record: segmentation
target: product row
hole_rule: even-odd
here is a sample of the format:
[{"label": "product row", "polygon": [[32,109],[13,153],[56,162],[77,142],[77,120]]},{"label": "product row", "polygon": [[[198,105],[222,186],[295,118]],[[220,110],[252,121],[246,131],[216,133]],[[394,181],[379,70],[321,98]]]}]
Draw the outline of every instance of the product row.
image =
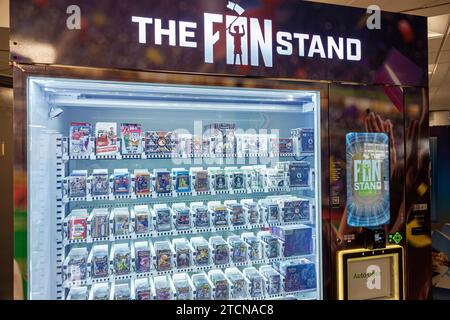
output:
[{"label": "product row", "polygon": [[224,169],[216,167],[206,169],[194,167],[189,170],[182,168],[175,168],[171,170],[163,169],[154,169],[152,173],[146,169],[137,169],[132,173],[127,169],[115,169],[111,175],[107,169],[95,169],[89,174],[87,170],[74,170],[64,181],[65,195],[70,198],[88,198],[128,195],[132,194],[138,196],[184,194],[194,192],[198,193],[211,192],[249,192],[266,188],[295,187],[311,189],[313,180],[310,163],[305,161],[297,161],[295,162],[279,162],[274,168],[268,168],[263,165],[238,167],[228,167]]},{"label": "product row", "polygon": [[257,202],[252,199],[233,200],[219,201],[211,201],[206,204],[202,202],[182,203],[175,203],[170,206],[166,204],[156,204],[151,207],[147,205],[137,205],[130,207],[122,207],[110,209],[106,208],[95,208],[89,214],[87,209],[74,209],[64,220],[64,239],[71,241],[77,240],[102,241],[109,239],[132,238],[140,238],[144,236],[166,235],[179,233],[185,235],[189,231],[202,232],[218,230],[236,230],[256,227],[271,226],[279,224],[287,224],[302,223],[311,224],[313,220],[313,204],[310,200],[288,195],[282,196],[273,196],[258,200]]},{"label": "product row", "polygon": [[111,155],[137,155],[141,156],[164,155],[178,155],[182,156],[228,154],[244,155],[249,154],[268,154],[293,153],[297,154],[314,153],[314,132],[312,128],[301,128],[291,129],[291,137],[281,138],[276,134],[268,133],[257,133],[254,129],[252,133],[247,133],[241,129],[237,129],[235,123],[215,123],[204,126],[204,131],[202,135],[195,135],[173,131],[143,131],[141,124],[132,124],[126,123],[120,124],[118,133],[117,123],[109,122],[97,122],[95,126],[95,134],[92,123],[70,123],[69,151],[70,157],[85,157]]},{"label": "product row", "polygon": [[286,293],[292,293],[316,288],[316,269],[314,263],[306,259],[298,259],[298,260],[279,262],[269,265],[262,266],[258,269],[254,267],[248,267],[241,270],[235,267],[228,268],[224,270],[218,269],[211,270],[207,273],[203,272],[190,275],[183,273],[135,279],[129,281],[110,283],[106,282],[93,284],[89,290],[88,286],[71,287],[67,297],[68,300],[155,300],[202,300],[257,299],[268,298]]},{"label": "product row", "polygon": [[246,232],[239,235],[232,234],[225,239],[221,236],[211,236],[208,241],[204,237],[179,238],[168,241],[141,241],[114,243],[111,247],[107,244],[99,244],[93,245],[90,251],[85,247],[75,247],[71,249],[63,264],[64,280],[72,282],[109,277],[110,275],[118,276],[147,273],[154,271],[161,272],[202,267],[213,267],[223,265],[233,265],[260,264],[262,260],[272,261],[301,256],[311,255],[314,251],[313,229],[304,225],[274,227],[269,231],[259,231],[256,235],[251,232]]}]

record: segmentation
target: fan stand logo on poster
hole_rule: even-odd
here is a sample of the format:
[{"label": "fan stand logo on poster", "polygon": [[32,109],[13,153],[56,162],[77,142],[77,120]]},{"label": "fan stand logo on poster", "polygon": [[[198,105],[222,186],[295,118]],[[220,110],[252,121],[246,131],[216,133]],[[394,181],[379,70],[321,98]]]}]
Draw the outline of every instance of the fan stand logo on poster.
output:
[{"label": "fan stand logo on poster", "polygon": [[[226,15],[213,13],[203,13],[203,32],[204,62],[210,64],[215,63],[215,53],[218,42],[225,37],[226,47],[226,64],[231,65],[250,65],[256,67],[261,65],[260,56],[265,67],[273,67],[274,55],[285,56],[291,56],[295,54],[301,57],[323,59],[338,59],[344,61],[361,61],[362,45],[360,39],[329,36],[314,34],[281,31],[273,32],[273,20],[245,16],[245,9],[232,1],[228,1],[227,10],[231,13]],[[137,16],[132,16],[130,20],[138,25],[139,44],[162,46],[166,45],[194,49],[199,47],[199,31],[198,22],[173,20],[164,21],[158,18]],[[153,32],[153,38],[147,35]]]}]

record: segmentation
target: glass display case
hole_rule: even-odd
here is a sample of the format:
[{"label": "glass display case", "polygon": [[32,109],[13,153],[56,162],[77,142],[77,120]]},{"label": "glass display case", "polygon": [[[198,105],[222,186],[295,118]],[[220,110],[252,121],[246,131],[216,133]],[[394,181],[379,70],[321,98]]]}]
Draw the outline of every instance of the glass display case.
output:
[{"label": "glass display case", "polygon": [[320,91],[309,91],[96,81],[32,76],[28,78],[28,184],[29,298],[34,299],[134,299],[138,300],[197,299],[320,299],[322,294],[320,160]]}]

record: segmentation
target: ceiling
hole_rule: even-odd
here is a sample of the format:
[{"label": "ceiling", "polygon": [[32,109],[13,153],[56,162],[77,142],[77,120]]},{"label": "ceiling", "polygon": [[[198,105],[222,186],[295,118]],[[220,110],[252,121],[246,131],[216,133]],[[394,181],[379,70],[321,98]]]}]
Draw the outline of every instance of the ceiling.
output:
[{"label": "ceiling", "polygon": [[[411,14],[420,15],[429,17],[429,60],[430,82],[430,110],[450,110],[450,36],[444,37],[446,28],[447,30],[450,22],[450,0],[306,0],[332,4],[352,6],[366,8],[370,5],[378,5],[382,10],[396,12],[401,12]],[[0,0],[0,75],[11,75],[11,69],[8,64],[9,56],[9,36],[8,31],[9,21],[9,17],[3,13],[9,12],[9,0]]]},{"label": "ceiling", "polygon": [[429,55],[430,89],[430,110],[450,110],[450,35],[446,39],[444,36],[450,22],[450,0],[312,0],[315,2],[352,6],[364,8],[374,4],[379,6],[382,10],[394,12],[400,12],[404,13],[424,16],[428,17]]}]

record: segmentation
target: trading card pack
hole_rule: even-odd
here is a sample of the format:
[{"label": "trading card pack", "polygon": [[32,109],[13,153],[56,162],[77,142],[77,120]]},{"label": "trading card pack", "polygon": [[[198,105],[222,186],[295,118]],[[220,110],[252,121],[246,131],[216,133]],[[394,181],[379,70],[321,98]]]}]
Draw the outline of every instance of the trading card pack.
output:
[{"label": "trading card pack", "polygon": [[231,225],[236,226],[244,225],[245,223],[245,217],[244,210],[242,205],[237,203],[229,203],[231,204],[227,204],[227,205],[229,212],[230,219]]},{"label": "trading card pack", "polygon": [[118,153],[117,132],[117,124],[108,122],[97,122],[96,125],[95,135],[96,137],[96,155],[112,155]]},{"label": "trading card pack", "polygon": [[240,190],[245,188],[245,175],[243,171],[244,170],[234,170],[231,174],[231,189],[236,190]]},{"label": "trading card pack", "polygon": [[[177,297],[177,300],[191,300],[192,292],[192,290],[187,277],[188,277],[187,274],[181,274],[183,275],[179,275],[176,279],[174,276],[173,282],[175,289]],[[185,277],[180,277],[183,276]]]},{"label": "trading card pack", "polygon": [[178,269],[187,268],[191,266],[191,251],[190,247],[187,242],[178,242],[174,244],[174,248],[176,253],[176,261],[177,267]]},{"label": "trading card pack", "polygon": [[85,170],[73,170],[69,178],[69,196],[72,197],[86,197],[87,193],[87,171]]},{"label": "trading card pack", "polygon": [[209,182],[208,171],[206,170],[199,170],[194,172],[195,179],[195,183],[194,188],[196,192],[204,192],[209,191]]},{"label": "trading card pack", "polygon": [[168,231],[172,229],[172,211],[167,207],[155,207],[154,210],[156,222],[156,231],[160,232],[164,231]]},{"label": "trading card pack", "polygon": [[245,236],[244,239],[249,246],[248,250],[250,260],[256,260],[261,259],[261,245],[260,240],[258,237],[254,236]]},{"label": "trading card pack", "polygon": [[286,175],[284,171],[276,168],[269,168],[266,170],[267,176],[267,186],[270,188],[286,187]]},{"label": "trading card pack", "polygon": [[296,198],[295,199],[281,200],[282,214],[284,222],[306,222],[310,220],[310,205],[309,200]]},{"label": "trading card pack", "polygon": [[130,300],[131,298],[131,294],[130,287],[128,283],[124,283],[126,284],[116,284],[114,287],[114,300]]},{"label": "trading card pack", "polygon": [[130,233],[130,218],[128,208],[115,208],[113,212],[114,212],[114,233],[116,236],[127,235]]},{"label": "trading card pack", "polygon": [[291,187],[309,187],[310,185],[309,176],[310,178],[310,164],[307,162],[291,162],[289,165],[289,182]]},{"label": "trading card pack", "polygon": [[176,192],[182,193],[185,192],[189,192],[191,191],[191,187],[190,174],[188,170],[178,170],[173,172],[173,174],[175,182],[175,188]]},{"label": "trading card pack", "polygon": [[228,188],[227,183],[226,175],[224,170],[220,169],[213,172],[214,176],[214,180],[213,182],[215,191],[216,190],[225,190]]},{"label": "trading card pack", "polygon": [[88,288],[85,286],[80,286],[78,287],[74,287],[70,288],[67,298],[67,300],[87,300],[88,296]]},{"label": "trading card pack", "polygon": [[104,208],[97,208],[92,211],[91,227],[91,237],[94,238],[99,238],[108,237],[109,235],[109,213],[108,209]]},{"label": "trading card pack", "polygon": [[109,283],[96,283],[94,284],[93,284],[91,289],[92,291],[92,300],[109,300],[110,296],[110,288]]},{"label": "trading card pack", "polygon": [[175,226],[177,230],[182,230],[189,229],[191,225],[190,216],[190,209],[186,206],[185,205],[177,206],[173,205],[172,208],[174,212],[175,216]]},{"label": "trading card pack", "polygon": [[142,152],[141,142],[142,128],[140,124],[121,124],[120,130],[121,136],[121,153],[124,155],[132,155],[141,154]]},{"label": "trading card pack", "polygon": [[272,228],[272,233],[284,242],[284,251],[283,253],[285,257],[313,254],[313,247],[312,228],[307,226],[297,225],[292,226],[278,226]]},{"label": "trading card pack", "polygon": [[231,247],[232,255],[231,253],[232,261],[235,263],[242,263],[247,261],[248,253],[247,246],[245,242],[238,236],[231,236],[228,238],[228,242]]},{"label": "trading card pack", "polygon": [[227,242],[221,237],[214,237],[210,239],[211,244],[214,251],[214,264],[217,265],[225,264],[229,263],[229,248]]},{"label": "trading card pack", "polygon": [[85,280],[87,276],[87,262],[88,254],[86,248],[73,248],[69,253],[67,267],[67,275],[69,280],[72,281]]},{"label": "trading card pack", "polygon": [[264,288],[263,283],[263,279],[262,277],[257,270],[253,267],[249,267],[249,268],[244,269],[244,274],[249,281],[249,293],[252,298],[259,298],[263,296],[263,292]]},{"label": "trading card pack", "polygon": [[157,271],[167,271],[171,269],[173,264],[172,261],[172,250],[169,242],[165,241],[161,241],[159,242],[155,242],[154,246],[156,257],[156,267]]},{"label": "trading card pack", "polygon": [[217,205],[210,208],[212,209],[213,225],[217,227],[223,226],[227,226],[228,224],[228,210],[226,206],[222,205]]},{"label": "trading card pack", "polygon": [[146,131],[144,139],[144,148],[147,155],[169,154],[173,154],[178,152],[178,146],[179,144],[178,135],[176,132],[156,131]]},{"label": "trading card pack", "polygon": [[261,266],[259,270],[262,275],[267,279],[267,293],[270,295],[275,295],[280,293],[281,291],[282,286],[281,277],[279,273],[275,271],[272,267],[268,266]]},{"label": "trading card pack", "polygon": [[171,172],[164,170],[156,170],[154,171],[155,181],[155,189],[156,193],[162,194],[165,193],[170,193],[172,189],[172,177]]},{"label": "trading card pack", "polygon": [[207,207],[203,205],[196,205],[191,207],[192,212],[193,210],[194,218],[194,224],[196,228],[201,228],[210,227],[210,215],[209,211]]},{"label": "trading card pack", "polygon": [[260,215],[257,203],[252,201],[245,201],[244,203],[243,201],[244,207],[244,209],[246,213],[247,219],[249,224],[255,224],[260,223]]},{"label": "trading card pack", "polygon": [[231,298],[236,299],[245,299],[247,296],[247,283],[242,273],[236,268],[228,268],[225,270],[225,274],[230,281],[233,286],[232,294]]},{"label": "trading card pack", "polygon": [[108,170],[106,169],[94,169],[93,171],[91,183],[91,192],[93,196],[99,196],[108,195],[109,193],[109,181]]},{"label": "trading card pack", "polygon": [[151,300],[152,296],[151,293],[151,289],[148,278],[142,278],[140,279],[136,279],[135,282],[135,296],[136,300]]},{"label": "trading card pack", "polygon": [[113,262],[114,273],[117,275],[122,275],[129,274],[131,271],[131,256],[130,249],[128,245],[129,244],[119,244],[114,247]]},{"label": "trading card pack", "polygon": [[280,243],[277,237],[273,235],[269,234],[261,236],[262,240],[265,244],[265,257],[270,259],[271,258],[276,258],[279,256],[280,248]]},{"label": "trading card pack", "polygon": [[316,288],[316,271],[314,263],[306,259],[301,259],[294,261],[285,261],[275,264],[279,269],[280,273],[284,276],[284,288],[285,292],[290,292],[295,291],[312,289]]},{"label": "trading card pack", "polygon": [[116,169],[114,170],[113,179],[113,191],[115,195],[119,195],[128,194],[130,190],[130,175],[128,171],[128,169]]},{"label": "trading card pack", "polygon": [[135,221],[135,225],[134,232],[137,234],[144,234],[149,232],[150,230],[150,213],[147,205],[137,205],[134,207]]},{"label": "trading card pack", "polygon": [[276,201],[268,199],[260,199],[259,202],[260,207],[265,213],[265,218],[268,224],[269,223],[276,223],[280,222],[280,216],[281,218],[280,210],[279,206]]},{"label": "trading card pack", "polygon": [[228,280],[225,277],[222,272],[215,273],[211,274],[210,275],[211,281],[213,282],[215,289],[215,299],[218,300],[228,300],[230,295],[230,288]]},{"label": "trading card pack", "polygon": [[272,138],[271,141],[271,152],[275,154],[282,153],[293,153],[294,150],[292,138]]},{"label": "trading card pack", "polygon": [[86,156],[90,154],[92,148],[91,143],[91,139],[90,139],[93,134],[93,129],[91,123],[82,123],[72,122],[70,125],[69,148],[70,156]]},{"label": "trading card pack", "polygon": [[212,289],[210,284],[205,274],[196,274],[192,276],[192,281],[194,286],[196,290],[196,300],[210,300],[212,297]]},{"label": "trading card pack", "polygon": [[158,277],[155,277],[154,280],[156,299],[157,300],[170,300],[171,298],[171,288],[169,280],[166,276],[162,276]]},{"label": "trading card pack", "polygon": [[135,248],[135,269],[137,273],[143,273],[148,272],[150,271],[151,263],[151,257],[150,248],[147,246],[143,245]]},{"label": "trading card pack", "polygon": [[136,170],[134,171],[135,179],[135,193],[138,195],[147,195],[149,194],[151,190],[151,185],[150,174],[147,170],[143,169],[145,170]]},{"label": "trading card pack", "polygon": [[203,238],[191,238],[191,243],[195,251],[194,257],[195,259],[195,264],[199,266],[202,266],[209,265],[210,259],[210,250],[208,242]]},{"label": "trading card pack", "polygon": [[109,274],[109,267],[108,246],[106,245],[97,245],[99,246],[94,246],[93,250],[92,261],[92,276],[95,278],[100,278],[107,277]]},{"label": "trading card pack", "polygon": [[77,210],[73,210],[71,214],[68,219],[68,239],[71,240],[81,240],[86,238],[87,234],[87,210],[83,209],[79,209]]}]

